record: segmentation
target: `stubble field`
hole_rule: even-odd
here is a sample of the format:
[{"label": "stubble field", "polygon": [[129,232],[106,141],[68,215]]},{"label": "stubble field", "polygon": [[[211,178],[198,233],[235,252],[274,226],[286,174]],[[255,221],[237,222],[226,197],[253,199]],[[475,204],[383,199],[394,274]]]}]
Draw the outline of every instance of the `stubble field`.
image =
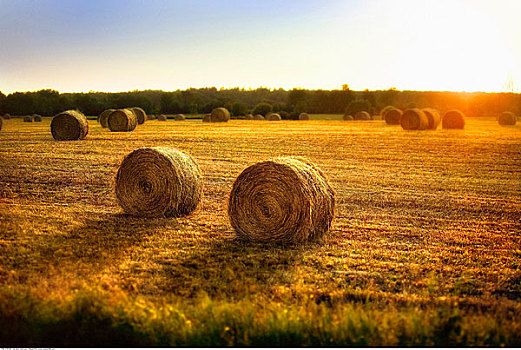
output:
[{"label": "stubble field", "polygon": [[[218,125],[196,121],[148,121],[131,133],[111,133],[91,120],[87,139],[74,142],[54,142],[49,130],[50,118],[40,123],[25,123],[17,119],[6,120],[0,134],[0,345],[188,345],[192,346],[249,345],[521,345],[521,126],[500,127],[493,118],[467,119],[466,129],[408,132],[380,121],[348,122],[337,120],[287,121],[275,122],[235,120]],[[336,193],[336,215],[329,235],[321,244],[267,245],[239,241],[227,218],[227,198],[234,180],[246,166],[280,155],[307,157],[324,171]],[[142,146],[172,146],[192,155],[204,174],[204,197],[197,211],[185,218],[142,219],[124,215],[117,203],[113,189],[116,170],[125,155]]]}]

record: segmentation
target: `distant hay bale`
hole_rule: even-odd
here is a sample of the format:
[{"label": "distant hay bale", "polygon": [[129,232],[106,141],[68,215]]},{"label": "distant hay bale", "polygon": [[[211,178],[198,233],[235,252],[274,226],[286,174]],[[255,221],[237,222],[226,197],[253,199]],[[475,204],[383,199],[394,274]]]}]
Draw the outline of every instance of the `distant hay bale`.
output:
[{"label": "distant hay bale", "polygon": [[33,117],[31,116],[24,116],[23,118],[23,122],[33,122]]},{"label": "distant hay bale", "polygon": [[144,217],[178,217],[186,215],[195,210],[201,199],[203,190],[202,174],[196,162],[188,155],[174,148],[162,147],[144,147],[136,150],[125,157],[118,170],[115,183],[115,192],[119,203],[126,213]]},{"label": "distant hay bale", "polygon": [[88,122],[84,114],[76,110],[67,110],[53,117],[50,127],[53,138],[58,141],[79,140],[85,138],[89,131],[89,127]]},{"label": "distant hay bale", "polygon": [[202,122],[207,122],[208,124],[211,120],[211,114],[207,114],[203,117]]},{"label": "distant hay bale", "polygon": [[268,115],[266,119],[269,121],[278,121],[282,120],[281,116],[277,113],[272,113]]},{"label": "distant hay bale", "polygon": [[349,115],[344,115],[343,118],[344,121],[350,121],[354,120],[353,116]]},{"label": "distant hay bale", "polygon": [[429,126],[427,117],[423,111],[417,108],[412,108],[404,111],[400,119],[400,124],[404,130],[424,130]]},{"label": "distant hay bale", "polygon": [[422,110],[426,116],[428,121],[428,124],[427,129],[432,130],[436,130],[439,125],[441,122],[441,118],[439,113],[437,110],[430,108],[424,108],[426,109],[422,109]]},{"label": "distant hay bale", "polygon": [[354,120],[371,120],[371,116],[368,112],[364,111],[360,111],[356,113],[354,117]]},{"label": "distant hay bale", "polygon": [[159,121],[166,121],[167,119],[167,117],[163,114],[162,114],[158,116],[157,119]]},{"label": "distant hay bale", "polygon": [[107,119],[107,124],[110,131],[115,132],[130,132],[134,130],[138,124],[136,114],[130,109],[120,109],[114,111],[110,113]]},{"label": "distant hay bale", "polygon": [[310,120],[310,117],[308,113],[300,113],[299,118],[299,120]]},{"label": "distant hay bale", "polygon": [[502,113],[498,116],[498,123],[501,125],[515,125],[517,120],[517,118],[515,114],[511,112],[507,111]]},{"label": "distant hay bale", "polygon": [[11,119],[11,115],[8,113],[6,113],[3,117],[3,119],[7,120]]},{"label": "distant hay bale", "polygon": [[174,120],[179,121],[185,120],[186,119],[185,115],[181,114],[177,114],[174,116]]},{"label": "distant hay bale", "polygon": [[402,115],[402,111],[399,109],[392,107],[394,108],[389,109],[384,113],[383,118],[388,125],[400,125],[400,119]]},{"label": "distant hay bale", "polygon": [[254,118],[255,117],[251,114],[247,114],[245,117],[246,120],[253,120]]},{"label": "distant hay bale", "polygon": [[138,125],[140,125],[144,123],[147,119],[147,116],[145,112],[142,108],[136,107],[131,107],[133,108],[129,108],[136,116]]},{"label": "distant hay bale", "polygon": [[157,118],[156,116],[152,114],[153,115],[147,115],[147,120],[156,120]]},{"label": "distant hay bale", "polygon": [[227,109],[223,107],[218,107],[220,108],[214,108],[211,113],[210,122],[226,122],[230,120],[230,113]]},{"label": "distant hay bale", "polygon": [[254,164],[245,169],[237,178],[234,183],[229,197],[228,212],[231,224],[240,237],[254,241],[272,242],[276,241],[285,242],[293,242],[316,241],[323,237],[328,231],[334,216],[335,200],[335,194],[321,170],[307,160],[300,158],[290,158],[282,157]]},{"label": "distant hay bale", "polygon": [[465,116],[462,111],[456,110],[451,110],[447,112],[443,115],[442,122],[442,128],[445,129],[463,129],[465,125]]},{"label": "distant hay bale", "polygon": [[382,120],[386,120],[385,115],[389,110],[397,109],[397,108],[391,105],[389,105],[385,107],[380,111],[380,115]]},{"label": "distant hay bale", "polygon": [[33,121],[36,122],[42,122],[42,118],[41,116],[37,114],[33,114]]},{"label": "distant hay bale", "polygon": [[257,114],[254,116],[254,120],[265,120],[264,116],[261,115],[261,114]]},{"label": "distant hay bale", "polygon": [[106,109],[108,110],[104,110],[98,117],[98,122],[101,124],[102,128],[107,128],[108,126],[108,118],[109,114],[116,110],[114,109]]}]

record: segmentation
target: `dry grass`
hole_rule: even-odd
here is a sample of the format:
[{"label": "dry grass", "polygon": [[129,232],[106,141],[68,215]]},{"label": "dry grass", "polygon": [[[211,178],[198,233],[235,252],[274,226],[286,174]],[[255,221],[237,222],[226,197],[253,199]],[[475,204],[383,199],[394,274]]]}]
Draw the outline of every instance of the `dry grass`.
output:
[{"label": "dry grass", "polygon": [[[370,319],[392,321],[395,315],[406,317],[405,329],[430,341],[453,343],[452,329],[468,332],[495,324],[494,333],[476,333],[476,344],[503,345],[506,332],[521,331],[521,249],[519,243],[521,200],[521,127],[500,127],[495,119],[468,119],[464,130],[438,130],[426,133],[409,133],[380,121],[346,123],[341,121],[285,121],[262,124],[240,120],[211,125],[192,120],[172,126],[156,121],[146,123],[132,133],[110,133],[92,120],[88,138],[79,142],[54,142],[49,131],[50,120],[28,125],[18,118],[4,124],[0,139],[0,287],[29,294],[35,297],[66,302],[86,285],[97,286],[114,298],[145,301],[148,310],[167,310],[169,305],[192,305],[204,294],[214,303],[250,304],[252,315],[270,308],[282,312],[286,306],[302,308],[302,313],[294,314],[296,324],[311,317],[319,331],[337,319],[343,325],[347,315],[339,311],[328,323],[317,316],[321,308],[335,310],[363,304],[363,310],[379,316]],[[323,170],[337,194],[337,214],[328,237],[322,245],[272,246],[240,242],[228,221],[226,201],[234,180],[248,165],[279,155],[307,157]],[[204,197],[198,209],[185,218],[145,219],[124,216],[113,191],[114,176],[124,156],[140,146],[173,146],[193,156],[204,174]],[[448,318],[449,329],[428,335],[429,311],[457,313],[459,319]],[[181,322],[197,324],[202,318],[196,311]],[[133,319],[152,318],[148,311],[139,311]],[[397,337],[381,340],[382,345],[398,344]],[[488,323],[473,321],[484,318]],[[348,327],[342,334],[351,334]]]}]

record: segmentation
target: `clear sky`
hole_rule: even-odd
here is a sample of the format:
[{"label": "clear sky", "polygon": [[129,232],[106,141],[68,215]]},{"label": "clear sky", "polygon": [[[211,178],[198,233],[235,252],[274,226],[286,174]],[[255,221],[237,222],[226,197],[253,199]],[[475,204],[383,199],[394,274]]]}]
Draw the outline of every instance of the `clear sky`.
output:
[{"label": "clear sky", "polygon": [[507,91],[521,92],[521,0],[515,0],[185,0],[0,0],[0,91],[6,93],[50,88],[65,92],[88,91],[122,91],[149,89],[172,90],[206,86],[255,88],[261,86],[276,88],[338,89],[345,83],[355,90],[396,88],[401,90]]}]

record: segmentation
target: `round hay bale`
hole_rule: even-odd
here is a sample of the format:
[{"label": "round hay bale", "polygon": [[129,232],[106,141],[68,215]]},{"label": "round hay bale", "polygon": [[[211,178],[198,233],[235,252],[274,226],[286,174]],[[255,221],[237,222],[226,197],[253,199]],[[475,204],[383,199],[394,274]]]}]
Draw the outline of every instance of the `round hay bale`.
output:
[{"label": "round hay bale", "polygon": [[264,116],[261,115],[261,114],[257,114],[254,116],[254,120],[265,120]]},{"label": "round hay bale", "polygon": [[104,111],[98,116],[98,122],[101,124],[102,128],[107,128],[108,126],[108,118],[109,114],[116,110],[114,109],[108,109]]},{"label": "round hay bale", "polygon": [[144,147],[136,150],[125,157],[118,170],[115,183],[115,192],[120,205],[126,213],[138,216],[149,217],[178,217],[186,215],[194,211],[202,198],[203,184],[201,171],[195,161],[188,155],[174,148],[162,147]]},{"label": "round hay bale", "polygon": [[255,117],[251,114],[247,114],[245,117],[246,120],[253,120],[254,118]]},{"label": "round hay bale", "polygon": [[144,123],[147,119],[147,116],[145,112],[142,108],[136,107],[131,107],[133,108],[128,108],[136,115],[137,121],[137,123],[140,125]]},{"label": "round hay bale", "polygon": [[31,116],[24,116],[23,118],[23,122],[33,122],[33,117]]},{"label": "round hay bale", "polygon": [[158,118],[154,115],[147,115],[147,120],[155,120]]},{"label": "round hay bale", "polygon": [[41,116],[37,114],[33,114],[33,121],[36,122],[42,122],[42,118]]},{"label": "round hay bale", "polygon": [[299,118],[299,120],[310,120],[310,117],[308,113],[300,113]]},{"label": "round hay bale", "polygon": [[423,130],[427,129],[428,125],[428,121],[427,117],[423,111],[419,109],[415,108],[411,108],[404,111],[400,119],[400,124],[404,130]]},{"label": "round hay bale", "polygon": [[397,109],[397,108],[391,105],[387,105],[389,106],[384,107],[380,112],[381,119],[384,120],[385,120],[385,114],[390,110]]},{"label": "round hay bale", "polygon": [[166,115],[162,114],[158,116],[157,119],[159,121],[166,121],[167,119]]},{"label": "round hay bale", "polygon": [[211,120],[211,114],[207,114],[203,117],[202,122],[208,122],[208,124]]},{"label": "round hay bale", "polygon": [[179,121],[185,120],[186,119],[185,115],[181,114],[177,114],[174,116],[174,120]]},{"label": "round hay bale", "polygon": [[54,139],[59,141],[76,140],[84,139],[88,133],[89,129],[88,122],[84,114],[76,110],[68,110],[57,115],[53,117],[52,121],[50,126],[52,135]]},{"label": "round hay bale", "polygon": [[442,122],[442,128],[445,129],[463,129],[465,125],[465,117],[463,113],[461,111],[457,110],[451,110],[447,112],[443,115]]},{"label": "round hay bale", "polygon": [[368,112],[364,111],[360,111],[356,113],[354,117],[354,120],[371,120],[371,116]]},{"label": "round hay bale", "polygon": [[344,115],[343,118],[344,121],[351,121],[355,119],[350,115]]},{"label": "round hay bale", "polygon": [[399,109],[392,107],[394,108],[389,109],[384,113],[383,117],[385,120],[386,124],[391,125],[400,125],[400,119],[402,115],[402,111]]},{"label": "round hay bale", "polygon": [[114,111],[110,113],[107,119],[107,124],[110,131],[115,132],[130,132],[134,130],[138,124],[136,114],[130,109],[120,109]]},{"label": "round hay bale", "polygon": [[282,120],[281,116],[277,113],[273,113],[269,114],[266,118],[267,120],[272,121],[278,121]]},{"label": "round hay bale", "polygon": [[11,115],[7,113],[3,116],[3,120],[4,119],[6,120],[11,119]]},{"label": "round hay bale", "polygon": [[214,108],[211,113],[210,122],[227,122],[230,118],[230,113],[227,109],[223,107],[218,107],[220,108]]},{"label": "round hay bale", "polygon": [[428,121],[428,124],[427,129],[432,130],[436,130],[439,125],[441,122],[441,118],[439,113],[437,110],[430,108],[424,108],[426,109],[422,109],[422,110],[426,116]]},{"label": "round hay bale", "polygon": [[307,160],[300,158],[288,158],[284,157],[254,164],[244,170],[237,178],[234,183],[229,197],[228,212],[231,224],[239,236],[248,240],[268,242],[293,242],[316,241],[323,237],[328,231],[334,216],[335,200],[335,194],[321,170]]},{"label": "round hay bale", "polygon": [[498,116],[498,121],[499,125],[515,125],[517,120],[517,118],[515,114],[511,112],[507,111],[502,113]]}]

